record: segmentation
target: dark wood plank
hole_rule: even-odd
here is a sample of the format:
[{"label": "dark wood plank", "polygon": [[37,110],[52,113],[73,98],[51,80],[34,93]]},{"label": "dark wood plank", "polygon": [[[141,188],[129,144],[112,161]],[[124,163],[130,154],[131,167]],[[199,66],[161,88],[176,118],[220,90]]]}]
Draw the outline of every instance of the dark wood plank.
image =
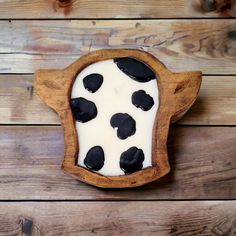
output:
[{"label": "dark wood plank", "polygon": [[45,18],[112,18],[182,18],[213,17],[228,17],[236,15],[236,10],[234,5],[225,4],[229,1],[218,0],[216,4],[212,4],[212,1],[205,1],[205,4],[202,4],[203,0],[174,0],[170,1],[162,0],[141,0],[137,1],[133,0],[128,1],[120,0],[112,0],[108,1],[102,0],[97,1],[93,0],[59,0],[55,1],[33,0],[29,1],[25,0],[2,0],[0,3],[0,17],[5,19],[18,18],[38,18],[36,19]]},{"label": "dark wood plank", "polygon": [[[34,92],[33,75],[0,75],[0,95],[1,99],[0,108],[0,124],[60,124],[59,119],[55,112],[44,104]],[[236,125],[236,76],[204,76],[203,79],[200,93],[196,102],[190,110],[179,123],[183,124],[194,125]]]},{"label": "dark wood plank", "polygon": [[183,235],[187,236],[198,235],[235,235],[236,227],[236,201],[218,201],[174,202],[138,202],[55,202],[51,203],[45,202],[4,203],[0,203],[0,235],[30,235],[34,236],[39,235],[141,235]]},{"label": "dark wood plank", "polygon": [[132,200],[145,199],[234,199],[236,195],[236,127],[180,127],[171,129],[168,148],[172,172],[158,181],[136,189],[124,190],[105,190],[92,187],[78,181],[63,173],[60,168],[63,157],[63,136],[61,127],[38,127],[0,126],[0,190],[0,199],[10,200],[53,199],[75,199],[79,200],[126,199]]},{"label": "dark wood plank", "polygon": [[50,21],[1,21],[0,26],[1,30],[0,35],[0,73],[32,73],[39,68],[62,68],[70,64],[76,59],[92,50],[104,48],[137,48],[145,50],[153,54],[163,62],[170,69],[175,72],[195,70],[200,70],[207,74],[236,74],[236,44],[235,35],[236,19],[223,20],[108,20],[72,20]]}]

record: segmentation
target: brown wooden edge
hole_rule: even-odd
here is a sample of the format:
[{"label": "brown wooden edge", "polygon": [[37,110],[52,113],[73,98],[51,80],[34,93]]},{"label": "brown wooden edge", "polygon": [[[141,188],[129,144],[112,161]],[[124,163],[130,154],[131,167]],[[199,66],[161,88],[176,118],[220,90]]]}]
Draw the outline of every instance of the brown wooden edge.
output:
[{"label": "brown wooden edge", "polygon": [[[66,68],[62,70],[38,70],[35,74],[35,83],[36,91],[40,98],[51,107],[59,114],[64,131],[65,147],[65,153],[64,160],[62,164],[62,168],[65,172],[82,181],[98,187],[111,188],[123,188],[139,186],[156,180],[168,173],[170,169],[168,161],[168,157],[166,144],[169,130],[170,122],[174,122],[181,118],[191,106],[197,97],[201,82],[201,72],[172,73],[157,59],[149,53],[140,50],[132,49],[105,49],[92,52],[82,57]],[[152,158],[153,166],[138,171],[129,175],[117,176],[104,176],[77,165],[77,159],[79,147],[75,123],[69,103],[72,86],[77,74],[86,67],[91,64],[99,61],[111,59],[121,57],[131,57],[139,60],[150,66],[156,74],[159,91],[159,96],[160,102],[153,129],[152,148]]]}]

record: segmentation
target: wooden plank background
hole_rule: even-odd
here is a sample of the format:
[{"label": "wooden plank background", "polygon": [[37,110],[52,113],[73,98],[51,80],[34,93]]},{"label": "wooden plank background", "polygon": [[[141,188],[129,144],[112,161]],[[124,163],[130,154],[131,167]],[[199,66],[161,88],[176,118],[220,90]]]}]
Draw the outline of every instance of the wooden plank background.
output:
[{"label": "wooden plank background", "polygon": [[64,200],[107,200],[111,199],[122,200],[137,200],[182,199],[234,199],[236,194],[236,180],[235,176],[236,164],[236,157],[235,159],[236,147],[235,143],[236,137],[236,127],[175,127],[171,129],[168,145],[171,166],[172,170],[170,174],[156,182],[150,184],[137,189],[125,190],[108,190],[98,189],[79,182],[61,171],[60,167],[63,157],[63,135],[61,127],[43,126],[38,127],[32,126],[0,126],[0,148],[1,152],[0,163],[0,189],[4,189],[0,194],[0,199],[7,200],[46,200],[51,199]]},{"label": "wooden plank background", "polygon": [[[5,124],[60,124],[59,118],[55,112],[44,104],[36,94],[34,90],[33,75],[21,75],[17,74],[15,75],[0,75],[0,95],[1,99],[0,108],[0,123]],[[199,96],[197,100],[188,113],[177,124],[192,125],[236,125],[236,88],[235,86],[236,76],[203,76],[202,84]]]},{"label": "wooden plank background", "polygon": [[[88,205],[83,202],[70,203],[66,202],[52,203],[37,202],[19,203],[4,203],[0,204],[0,231],[5,235],[145,235],[149,235],[153,236],[160,235],[235,235],[235,227],[236,207],[235,201],[222,202],[222,201],[211,202],[207,201],[185,202],[179,202],[177,206],[174,202],[138,202],[90,202]],[[198,223],[193,225],[193,219]]]},{"label": "wooden plank background", "polygon": [[[236,231],[236,20],[236,0],[230,0],[157,0],[113,0],[109,1],[79,0],[1,0],[0,5],[0,229],[0,235],[146,235],[235,235]],[[40,100],[35,93],[33,73],[37,68],[63,68],[85,53],[102,48],[139,48],[153,54],[175,72],[198,70],[203,71],[203,82],[198,99],[183,119],[171,127],[168,143],[168,148],[171,172],[158,181],[135,189],[98,189],[75,180],[61,171],[60,167],[63,157],[64,147],[62,129],[57,115]]]},{"label": "wooden plank background", "polygon": [[207,0],[204,4],[199,0],[141,0],[131,0],[127,1],[123,0],[114,0],[110,1],[102,0],[97,1],[95,0],[31,0],[32,1],[24,0],[2,0],[0,3],[0,17],[9,19],[13,18],[24,19],[28,18],[31,19],[49,18],[53,19],[58,18],[64,19],[65,18],[138,18],[197,18],[220,17],[225,17],[236,16],[236,9],[234,5],[234,0],[229,1],[221,0],[217,0],[215,5],[212,0]]},{"label": "wooden plank background", "polygon": [[197,19],[195,20],[106,20],[35,20],[22,20],[0,21],[0,58],[1,64],[0,69],[0,73],[32,73],[39,68],[62,68],[67,66],[79,57],[93,50],[104,48],[135,48],[142,49],[151,53],[163,62],[167,67],[175,72],[197,70],[201,70],[205,74],[217,75],[236,74],[235,58],[236,54],[236,19],[208,20]]}]

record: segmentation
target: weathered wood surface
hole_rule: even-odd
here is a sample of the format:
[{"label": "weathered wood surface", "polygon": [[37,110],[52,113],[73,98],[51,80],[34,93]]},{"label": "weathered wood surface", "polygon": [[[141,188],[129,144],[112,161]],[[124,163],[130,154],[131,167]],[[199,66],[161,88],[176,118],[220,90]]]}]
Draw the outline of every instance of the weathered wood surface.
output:
[{"label": "weathered wood surface", "polygon": [[236,229],[236,201],[229,201],[225,202],[219,201],[215,201],[211,202],[207,201],[185,202],[143,202],[138,201],[136,202],[58,202],[49,203],[42,202],[4,203],[0,203],[0,235],[30,235],[34,236],[43,235],[145,235],[158,235],[162,236],[167,235],[183,235],[187,236],[198,235],[224,235],[231,236],[235,235]]},{"label": "weathered wood surface", "polygon": [[[128,1],[120,0],[111,0],[107,1],[103,0],[95,1],[97,0],[51,0],[47,1],[43,0],[1,0],[0,5],[0,17],[7,19],[17,18],[20,19],[32,18],[36,19],[45,18],[103,18],[176,18],[221,17],[231,17],[236,15],[236,10],[234,0],[227,1],[221,0],[217,0],[215,5],[211,3],[214,1],[208,0],[173,0],[169,1],[163,0],[138,0],[140,1],[132,0]],[[230,6],[227,2],[231,2]]]},{"label": "weathered wood surface", "polygon": [[62,127],[37,127],[1,126],[0,129],[0,190],[0,199],[11,200],[53,199],[102,200],[115,199],[113,200],[162,199],[234,199],[236,195],[236,127],[180,127],[171,129],[168,147],[171,169],[171,173],[162,178],[158,181],[136,189],[124,190],[104,190],[89,186],[74,179],[61,171],[60,166],[63,159],[64,151]]},{"label": "weathered wood surface", "polygon": [[0,73],[34,73],[37,68],[45,69],[62,68],[70,64],[79,57],[95,49],[108,48],[137,48],[145,50],[153,54],[165,64],[170,69],[175,72],[179,72],[195,70],[199,70],[207,74],[236,74],[236,19],[222,19],[217,20],[108,20],[73,20],[41,21],[37,20],[33,21],[0,21]]},{"label": "weathered wood surface", "polygon": [[[35,93],[33,85],[33,81],[34,79],[32,75],[0,75],[0,95],[1,99],[0,106],[0,124],[60,124],[58,116],[55,112],[43,103]],[[195,103],[187,114],[178,122],[179,124],[198,125],[236,125],[236,76],[204,76],[202,82],[200,93]]]},{"label": "weathered wood surface", "polygon": [[0,105],[0,123],[3,124],[59,124],[59,119],[58,115],[39,98],[35,92],[34,87],[34,79],[33,75],[0,75],[0,96],[1,100]]},{"label": "weathered wood surface", "polygon": [[[136,235],[236,235],[236,201],[228,201],[236,197],[236,127],[175,127],[171,129],[168,148],[171,166],[171,173],[157,182],[132,190],[101,190],[77,181],[62,172],[60,168],[64,150],[62,128],[44,126],[50,124],[59,125],[59,120],[56,114],[35,96],[32,75],[3,75],[9,73],[34,73],[36,69],[63,68],[79,57],[93,50],[103,48],[140,48],[153,54],[167,65],[172,71],[201,70],[210,76],[204,76],[199,98],[180,123],[191,125],[235,125],[236,119],[235,77],[236,71],[236,19],[205,19],[236,16],[236,0],[217,0],[217,6],[204,5],[205,10],[200,7],[201,0],[132,0],[128,1],[120,0],[103,1],[83,0],[0,0],[0,19],[6,19],[0,21],[0,187],[0,200],[79,200],[74,202],[0,202],[0,235]],[[227,201],[195,201],[198,199],[224,199]],[[147,201],[164,199],[179,199],[182,201]],[[45,19],[43,20],[15,20],[14,19],[33,19]],[[74,19],[76,20],[45,20],[46,19]],[[144,201],[118,201],[120,200],[148,200]],[[18,126],[38,124],[43,126]],[[222,1],[229,5],[222,8]],[[158,18],[169,18],[165,20],[153,20]],[[189,18],[180,20],[170,18]]]}]

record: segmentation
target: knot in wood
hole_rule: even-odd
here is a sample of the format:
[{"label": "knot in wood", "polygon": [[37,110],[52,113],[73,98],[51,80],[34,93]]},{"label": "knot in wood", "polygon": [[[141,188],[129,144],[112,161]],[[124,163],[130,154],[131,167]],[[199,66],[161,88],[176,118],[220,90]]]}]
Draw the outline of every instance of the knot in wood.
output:
[{"label": "knot in wood", "polygon": [[67,8],[71,6],[72,4],[72,0],[57,0],[58,6],[62,8]]},{"label": "knot in wood", "polygon": [[228,38],[230,38],[232,40],[236,40],[236,31],[228,31],[227,34]]},{"label": "knot in wood", "polygon": [[202,9],[207,12],[215,11],[217,8],[217,4],[216,0],[202,0]]}]

